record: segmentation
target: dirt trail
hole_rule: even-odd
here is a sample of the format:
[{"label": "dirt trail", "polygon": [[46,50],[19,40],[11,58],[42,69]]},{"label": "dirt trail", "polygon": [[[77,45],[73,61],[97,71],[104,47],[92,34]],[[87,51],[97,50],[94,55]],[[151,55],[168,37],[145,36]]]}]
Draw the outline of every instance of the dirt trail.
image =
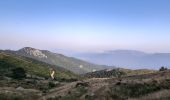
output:
[{"label": "dirt trail", "polygon": [[75,87],[75,86],[77,83],[78,82],[74,82],[70,83],[67,83],[64,85],[60,87],[49,90],[48,94],[47,94],[39,99],[40,100],[45,100],[50,97],[51,98],[53,98],[57,96],[63,96],[67,94],[69,90],[70,90]]},{"label": "dirt trail", "polygon": [[[94,79],[89,79],[87,80],[74,82],[70,83],[66,83],[66,84],[60,87],[52,89],[47,93],[49,94],[47,94],[38,100],[46,100],[48,98],[53,98],[59,96],[63,96],[67,95],[69,91],[70,91],[77,86],[76,85],[76,84],[81,83],[87,83],[88,85],[87,91],[89,91],[86,93],[90,94],[88,93],[94,93],[96,92],[101,88],[108,85],[107,81],[105,81],[109,78],[92,78]],[[81,97],[84,97],[85,93],[84,95]]]}]

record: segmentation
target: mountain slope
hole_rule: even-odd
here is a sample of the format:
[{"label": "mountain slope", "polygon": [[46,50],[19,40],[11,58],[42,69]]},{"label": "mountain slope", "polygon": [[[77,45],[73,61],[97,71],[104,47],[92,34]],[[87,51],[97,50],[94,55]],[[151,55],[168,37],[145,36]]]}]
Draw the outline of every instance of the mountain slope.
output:
[{"label": "mountain slope", "polygon": [[169,67],[170,65],[169,58],[170,60],[170,53],[157,53],[151,54],[138,51],[130,50],[113,50],[115,51],[110,51],[102,53],[88,53],[75,55],[77,58],[85,60],[85,61],[89,61],[96,64],[110,65],[114,65],[115,66],[127,68],[134,69],[142,69],[140,68],[149,69],[158,69],[162,66],[164,66]]},{"label": "mountain slope", "polygon": [[77,59],[70,57],[65,56],[61,54],[53,53],[49,51],[45,50],[40,50],[29,47],[24,47],[26,48],[23,48],[17,51],[6,51],[4,52],[12,53],[18,55],[27,57],[35,59],[49,64],[56,65],[60,66],[61,67],[71,71],[77,74],[83,74],[85,73],[94,71],[103,69],[107,66],[102,66],[90,63]]},{"label": "mountain slope", "polygon": [[[48,66],[53,66],[39,61],[36,61],[36,60],[24,57],[20,57],[15,55],[9,54],[2,52],[0,52],[0,75],[11,75],[13,69],[19,68],[23,68],[26,72],[26,74],[30,75],[34,75],[46,78],[50,78],[50,69],[51,67]],[[64,78],[67,79],[73,78],[77,78],[77,75],[73,74],[73,73],[62,68],[57,66],[56,66],[52,68],[54,68],[55,68],[56,72],[55,78],[56,77],[58,79]]]}]

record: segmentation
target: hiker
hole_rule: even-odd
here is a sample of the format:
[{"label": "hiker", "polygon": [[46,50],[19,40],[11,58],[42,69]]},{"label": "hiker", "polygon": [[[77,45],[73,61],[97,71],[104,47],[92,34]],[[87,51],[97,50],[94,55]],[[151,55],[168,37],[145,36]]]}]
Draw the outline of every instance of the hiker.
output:
[{"label": "hiker", "polygon": [[50,71],[50,75],[53,80],[54,80],[55,76],[54,78],[55,72],[56,71],[52,68]]}]

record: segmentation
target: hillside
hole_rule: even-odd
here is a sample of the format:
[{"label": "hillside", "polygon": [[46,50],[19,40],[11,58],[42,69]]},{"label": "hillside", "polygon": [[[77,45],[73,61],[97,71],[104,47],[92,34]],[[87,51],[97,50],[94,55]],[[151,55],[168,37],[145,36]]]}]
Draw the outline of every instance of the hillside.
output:
[{"label": "hillside", "polygon": [[[66,83],[67,83],[79,80],[81,78],[80,77],[69,71],[58,66],[54,65],[47,64],[43,62],[38,61],[33,59],[21,56],[14,55],[5,53],[1,51],[0,54],[0,100],[36,100],[46,93],[47,92],[52,88],[64,85]],[[54,68],[56,72],[54,81],[51,79],[50,74],[50,68]]]},{"label": "hillside", "polygon": [[140,75],[136,75],[125,77],[127,76],[120,78],[94,78],[85,80],[82,82],[74,82],[70,84],[68,84],[59,88],[57,88],[50,90],[50,93],[42,97],[43,98],[45,98],[49,100],[169,100],[170,98],[170,70],[166,71],[165,71],[148,74]]},{"label": "hillside", "polygon": [[113,77],[111,78],[116,77],[122,77],[127,76],[140,75],[154,73],[158,71],[154,70],[149,70],[145,69],[135,70],[120,68],[115,68],[117,69],[107,69],[93,72],[87,73],[83,75],[84,77],[93,78],[109,78]]},{"label": "hillside", "polygon": [[59,79],[63,78],[67,79],[72,78],[76,78],[77,76],[71,72],[60,67],[55,65],[56,66],[48,64],[28,58],[14,55],[10,54],[5,54],[7,53],[0,52],[0,75],[5,75],[10,76],[12,72],[13,69],[19,68],[23,68],[26,72],[26,74],[30,76],[31,75],[37,76],[45,78],[49,78],[50,68],[55,68],[56,72],[56,78]]},{"label": "hillside", "polygon": [[41,50],[29,47],[24,47],[26,48],[23,48],[17,51],[13,51],[9,50],[3,51],[6,52],[18,55],[27,57],[41,61],[49,64],[56,65],[60,66],[61,67],[71,71],[77,74],[83,74],[89,72],[95,71],[97,70],[101,70],[107,67],[108,66],[102,66],[86,62],[82,60],[77,59],[72,57],[68,57],[61,54],[53,53],[49,51],[45,50]]},{"label": "hillside", "polygon": [[[55,66],[57,73],[56,78],[58,79],[52,81],[48,79],[49,77],[49,66],[53,66],[30,58],[8,54],[1,52],[0,55],[0,99],[3,100],[61,100],[170,100],[170,70],[163,71],[137,70],[120,69],[104,70],[94,72],[89,75],[94,75],[94,77],[99,76],[98,78],[85,78],[80,80],[78,76],[69,71],[57,66]],[[13,78],[13,72],[15,68],[23,68],[26,72],[26,74],[34,77],[26,77],[22,79],[17,79]]]},{"label": "hillside", "polygon": [[115,69],[109,70],[105,69],[107,70],[102,70],[93,72],[87,73],[83,75],[84,77],[93,78],[108,78],[115,77],[119,77],[127,75],[127,74],[122,71],[118,70],[120,69]]}]

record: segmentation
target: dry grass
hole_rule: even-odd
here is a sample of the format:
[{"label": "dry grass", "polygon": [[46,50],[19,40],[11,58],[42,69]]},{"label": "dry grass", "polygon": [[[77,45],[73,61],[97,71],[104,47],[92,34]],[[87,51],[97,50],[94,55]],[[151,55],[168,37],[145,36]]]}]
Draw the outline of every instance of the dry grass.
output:
[{"label": "dry grass", "polygon": [[[154,92],[154,93],[150,93],[150,94],[145,95],[139,98],[134,98],[133,99],[132,98],[127,100],[169,100],[170,99],[170,90],[161,90],[162,91]],[[167,98],[167,99],[166,99]],[[169,98],[169,99],[168,99]]]},{"label": "dry grass", "polygon": [[0,100],[36,100],[41,96],[41,92],[37,90],[32,89],[28,89],[16,90],[15,88],[9,87],[1,87],[0,90]]}]

